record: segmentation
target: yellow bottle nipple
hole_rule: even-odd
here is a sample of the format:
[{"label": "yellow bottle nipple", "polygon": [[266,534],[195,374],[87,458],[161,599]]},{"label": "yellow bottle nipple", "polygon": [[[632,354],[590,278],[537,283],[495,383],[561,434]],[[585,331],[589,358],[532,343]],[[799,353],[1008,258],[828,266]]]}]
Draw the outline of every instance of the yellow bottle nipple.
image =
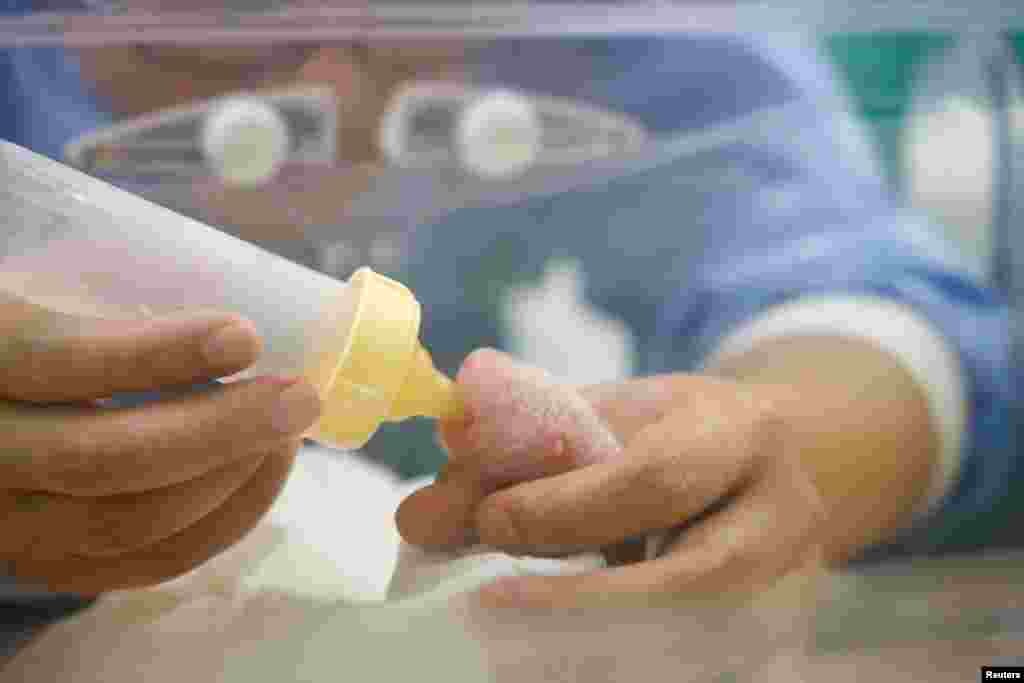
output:
[{"label": "yellow bottle nipple", "polygon": [[429,353],[421,344],[417,343],[413,356],[409,364],[409,372],[392,406],[388,417],[388,421],[398,421],[417,416],[440,418],[453,416],[459,409],[452,380],[436,369]]},{"label": "yellow bottle nipple", "polygon": [[456,415],[460,409],[452,381],[436,369],[430,356],[418,341],[421,313],[419,303],[406,287],[367,268],[361,268],[350,278],[343,314],[336,329],[321,343],[307,374],[319,391],[323,402],[322,418],[308,436],[318,441],[344,448],[357,448],[365,444],[383,422],[402,420],[413,416],[446,417]]}]

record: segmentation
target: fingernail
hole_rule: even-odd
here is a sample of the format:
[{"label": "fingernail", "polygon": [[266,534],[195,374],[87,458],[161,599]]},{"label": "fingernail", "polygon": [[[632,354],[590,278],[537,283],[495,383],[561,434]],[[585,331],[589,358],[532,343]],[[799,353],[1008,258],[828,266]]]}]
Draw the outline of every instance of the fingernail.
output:
[{"label": "fingernail", "polygon": [[319,398],[315,390],[308,382],[295,380],[280,393],[272,419],[273,427],[278,431],[285,434],[297,434],[312,426],[319,416],[321,407]]},{"label": "fingernail", "polygon": [[212,333],[203,343],[202,352],[205,359],[212,367],[244,367],[253,361],[258,352],[258,337],[250,324],[236,322],[223,326]]}]

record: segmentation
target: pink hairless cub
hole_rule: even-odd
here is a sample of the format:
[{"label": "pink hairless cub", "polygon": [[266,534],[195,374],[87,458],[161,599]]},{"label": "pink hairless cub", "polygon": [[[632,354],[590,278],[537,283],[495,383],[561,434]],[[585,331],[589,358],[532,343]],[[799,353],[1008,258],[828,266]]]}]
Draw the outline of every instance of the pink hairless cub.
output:
[{"label": "pink hairless cub", "polygon": [[457,385],[468,412],[470,424],[461,436],[460,450],[504,456],[487,462],[483,469],[486,479],[498,486],[514,481],[541,476],[564,469],[564,463],[575,467],[607,460],[620,454],[621,445],[587,401],[571,386],[562,383],[542,369],[517,362],[510,356],[484,348],[469,356],[458,373]]},{"label": "pink hairless cub", "polygon": [[[622,444],[574,387],[568,386],[541,369],[518,362],[506,354],[490,349],[481,349],[468,356],[457,374],[456,383],[464,408],[459,424],[441,424],[441,437],[450,452],[458,454],[445,467],[434,486],[419,491],[399,511],[399,524],[408,539],[427,546],[449,547],[462,545],[475,540],[472,520],[479,502],[490,493],[516,483],[558,474],[587,465],[611,460],[622,454]],[[423,515],[424,510],[432,510],[436,499],[439,515]],[[453,520],[461,521],[455,529],[447,525]],[[418,511],[417,519],[411,519],[410,508]],[[460,507],[461,515],[452,510],[453,505]],[[568,550],[552,548],[553,552]]]}]

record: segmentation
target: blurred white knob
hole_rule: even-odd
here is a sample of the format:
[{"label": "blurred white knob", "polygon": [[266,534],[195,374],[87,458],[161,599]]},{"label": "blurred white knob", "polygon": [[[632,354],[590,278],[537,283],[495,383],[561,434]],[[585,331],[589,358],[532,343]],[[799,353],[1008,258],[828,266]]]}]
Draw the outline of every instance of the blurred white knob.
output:
[{"label": "blurred white knob", "polygon": [[501,90],[489,93],[467,106],[460,115],[456,133],[456,145],[460,163],[468,171],[487,178],[498,178],[520,174],[534,164],[540,151],[542,130],[538,115],[530,100],[513,92]]},{"label": "blurred white knob", "polygon": [[227,184],[242,185],[259,185],[272,179],[288,158],[291,142],[287,124],[278,109],[260,99],[252,97],[238,97],[227,100],[213,108],[205,120],[202,133],[202,151],[207,162],[218,176]]},{"label": "blurred white knob", "polygon": [[905,137],[905,168],[908,197],[913,206],[926,212],[943,226],[947,234],[971,261],[978,272],[987,273],[992,242],[991,230],[995,195],[995,161],[994,150],[995,132],[992,113],[985,104],[966,97],[952,95],[929,110],[918,113],[909,121]]}]

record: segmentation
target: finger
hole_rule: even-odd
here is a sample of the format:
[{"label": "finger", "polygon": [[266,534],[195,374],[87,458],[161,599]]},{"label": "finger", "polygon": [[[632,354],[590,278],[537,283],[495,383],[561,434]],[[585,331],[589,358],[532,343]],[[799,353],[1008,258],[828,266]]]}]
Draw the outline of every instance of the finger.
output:
[{"label": "finger", "polygon": [[418,490],[402,501],[396,512],[395,521],[399,532],[404,540],[415,545],[438,549],[454,549],[470,544],[475,540],[474,519],[477,506],[483,494],[474,486],[455,481],[434,483]]},{"label": "finger", "polygon": [[66,494],[81,497],[98,497],[160,489],[192,480],[245,456],[298,436],[316,421],[321,406],[315,390],[300,378],[275,378],[267,377],[219,386],[214,389],[139,407],[108,410],[90,407],[0,405],[0,472],[6,487]]},{"label": "finger", "polygon": [[94,558],[77,556],[54,559],[26,556],[14,558],[10,563],[14,577],[33,582],[42,581],[49,590],[87,595],[153,585],[187,573],[241,540],[267,512],[282,489],[293,463],[297,445],[283,452],[266,458],[256,474],[219,508],[182,532],[148,547],[122,556]]},{"label": "finger", "polygon": [[707,406],[728,401],[745,400],[738,386],[732,380],[697,374],[673,373],[583,387],[578,391],[589,403],[594,411],[623,444],[627,444],[644,428],[662,420],[670,413],[678,413],[683,406],[692,412],[694,418],[699,418]]},{"label": "finger", "polygon": [[641,431],[619,461],[586,467],[568,473],[514,486],[488,496],[479,506],[476,521],[481,541],[512,553],[558,553],[567,549],[604,547],[647,532],[671,528],[702,512],[716,501],[742,487],[753,474],[763,448],[756,433],[735,423],[735,429],[692,427],[682,421],[686,415],[670,417]]},{"label": "finger", "polygon": [[780,477],[761,480],[731,505],[712,516],[680,538],[667,555],[647,562],[582,574],[545,577],[517,577],[501,580],[483,588],[478,597],[486,605],[536,608],[564,608],[606,604],[665,604],[673,600],[719,598],[724,595],[740,598],[752,595],[817,555],[822,520],[819,501],[812,487],[803,481],[792,487],[782,487]]},{"label": "finger", "polygon": [[521,455],[522,468],[513,468],[506,465],[498,472],[491,470],[491,476],[486,478],[482,470],[485,466],[469,456],[451,460],[445,465],[436,481],[416,491],[401,503],[396,514],[396,523],[400,533],[406,541],[420,546],[440,548],[461,546],[475,539],[475,510],[483,498],[501,487],[520,481],[564,473],[574,468],[577,457],[567,446],[564,439],[554,436],[535,446],[532,452]]},{"label": "finger", "polygon": [[459,393],[460,411],[456,414],[443,416],[437,421],[436,430],[436,440],[439,446],[449,455],[454,452],[469,452],[473,450],[470,439],[469,429],[475,418],[472,407],[469,403],[462,390],[456,385],[456,389]]},{"label": "finger", "polygon": [[83,318],[52,312],[8,296],[0,304],[0,361],[4,369],[0,374],[0,395],[15,400],[38,402],[66,402],[105,397],[116,393],[142,391],[190,384],[236,373],[251,365],[260,353],[260,338],[252,323],[234,315],[206,312],[140,320],[115,320]]},{"label": "finger", "polygon": [[60,557],[70,553],[88,556],[120,555],[170,537],[207,516],[243,485],[262,465],[267,453],[260,453],[223,467],[195,480],[174,486],[140,494],[117,495],[101,498],[80,498],[62,495],[20,491],[5,491],[2,505],[4,546],[11,551],[32,552],[39,557]]},{"label": "finger", "polygon": [[180,532],[212,513],[251,478],[263,463],[268,454],[253,455],[209,473],[195,480],[145,493],[120,495],[97,499],[86,499],[63,496],[59,498],[66,523],[63,528],[74,533],[65,532],[62,547],[82,556],[97,557],[120,555],[155,544]]},{"label": "finger", "polygon": [[581,388],[580,393],[590,404],[593,410],[618,438],[622,443],[627,444],[645,427],[660,421],[671,411],[678,408],[679,404],[695,392],[706,391],[710,377],[681,374],[661,375],[598,385],[592,385]]}]

